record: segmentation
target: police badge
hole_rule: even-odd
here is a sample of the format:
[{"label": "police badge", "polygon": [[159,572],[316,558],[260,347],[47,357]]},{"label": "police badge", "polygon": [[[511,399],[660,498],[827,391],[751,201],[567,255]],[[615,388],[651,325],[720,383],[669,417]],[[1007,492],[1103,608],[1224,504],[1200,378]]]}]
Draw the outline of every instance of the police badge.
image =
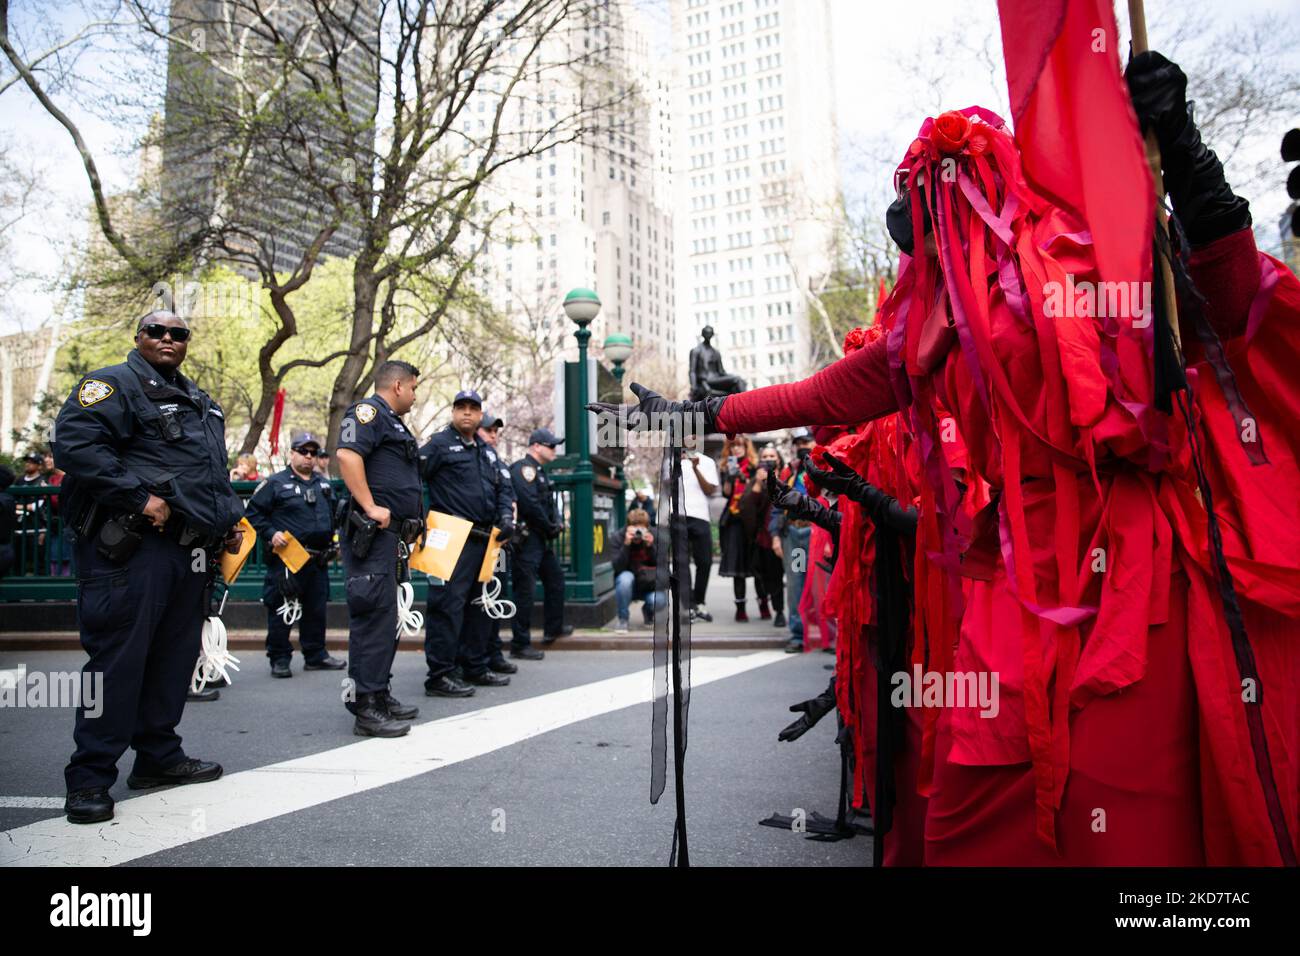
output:
[{"label": "police badge", "polygon": [[521,470],[521,474],[526,481],[532,483],[536,477],[536,471],[534,467],[530,465],[525,465]]},{"label": "police badge", "polygon": [[362,403],[356,407],[356,417],[359,422],[363,424],[368,424],[373,421],[377,413],[377,409],[372,404]]},{"label": "police badge", "polygon": [[107,382],[91,379],[87,379],[80,387],[78,393],[78,401],[82,407],[89,407],[105,399],[114,393],[114,388]]}]

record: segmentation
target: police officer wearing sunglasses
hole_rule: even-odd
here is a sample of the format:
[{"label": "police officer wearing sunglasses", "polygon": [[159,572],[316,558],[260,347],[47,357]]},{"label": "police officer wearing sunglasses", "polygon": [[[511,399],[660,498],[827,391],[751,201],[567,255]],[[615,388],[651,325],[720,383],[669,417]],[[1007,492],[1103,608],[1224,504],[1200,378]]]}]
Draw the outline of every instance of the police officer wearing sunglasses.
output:
[{"label": "police officer wearing sunglasses", "polygon": [[[321,444],[315,435],[301,430],[292,435],[289,466],[260,483],[248,504],[248,518],[262,540],[267,570],[262,597],[268,612],[267,653],[274,678],[291,678],[292,647],[290,640],[295,603],[300,610],[299,635],[306,670],[342,670],[347,663],[331,656],[326,649],[326,614],[329,595],[328,565],[334,556],[333,523],[334,504],[329,480],[317,474],[313,466]],[[311,557],[296,573],[290,570],[273,550],[287,543],[287,535],[291,535]]]},{"label": "police officer wearing sunglasses", "polygon": [[155,311],[139,319],[134,349],[123,363],[94,371],[80,381],[58,414],[52,443],[56,465],[67,474],[60,494],[77,537],[78,609],[81,642],[89,656],[82,673],[102,676],[102,712],[95,717],[78,707],[74,732],[76,750],[65,770],[67,818],[73,823],[94,823],[112,819],[114,803],[108,792],[117,778],[117,762],[129,746],[137,752],[128,787],[142,789],[215,780],[222,774],[221,765],[188,757],[175,730],[184,707],[221,550],[238,551],[242,534],[235,528],[244,510],[228,479],[224,416],[219,405],[180,372],[191,333],[185,320],[169,311]]}]

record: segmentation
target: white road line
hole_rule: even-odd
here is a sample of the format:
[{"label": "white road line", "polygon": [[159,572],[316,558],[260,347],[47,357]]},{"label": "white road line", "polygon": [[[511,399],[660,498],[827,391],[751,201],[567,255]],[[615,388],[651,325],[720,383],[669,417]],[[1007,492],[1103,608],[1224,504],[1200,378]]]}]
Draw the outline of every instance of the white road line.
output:
[{"label": "white road line", "polygon": [[0,808],[9,809],[62,809],[65,801],[63,797],[35,797],[14,796],[10,797],[0,797]]},{"label": "white road line", "polygon": [[[0,866],[111,866],[406,779],[486,754],[573,723],[649,701],[652,671],[646,670],[418,725],[406,737],[385,740],[369,739],[309,756],[228,775],[213,783],[174,788],[125,800],[118,804],[113,822],[79,827],[57,817],[0,833]],[[697,687],[788,658],[781,651],[763,651],[734,657],[696,656],[692,662],[692,685]]]}]

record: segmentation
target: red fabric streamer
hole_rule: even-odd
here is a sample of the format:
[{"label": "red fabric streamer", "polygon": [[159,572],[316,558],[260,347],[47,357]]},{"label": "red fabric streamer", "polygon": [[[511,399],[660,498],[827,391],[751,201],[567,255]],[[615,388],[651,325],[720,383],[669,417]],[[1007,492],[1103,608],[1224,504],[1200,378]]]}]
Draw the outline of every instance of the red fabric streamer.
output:
[{"label": "red fabric streamer", "polygon": [[286,391],[282,388],[276,394],[269,437],[271,455],[277,455],[279,450],[279,437],[286,395]]},{"label": "red fabric streamer", "polygon": [[1120,67],[1116,24],[1110,0],[998,0],[1005,62],[1016,140],[1020,148],[1025,178],[1040,193],[1087,221],[1094,243],[1098,272],[1107,281],[1137,281],[1149,274],[1155,198],[1145,150]]}]

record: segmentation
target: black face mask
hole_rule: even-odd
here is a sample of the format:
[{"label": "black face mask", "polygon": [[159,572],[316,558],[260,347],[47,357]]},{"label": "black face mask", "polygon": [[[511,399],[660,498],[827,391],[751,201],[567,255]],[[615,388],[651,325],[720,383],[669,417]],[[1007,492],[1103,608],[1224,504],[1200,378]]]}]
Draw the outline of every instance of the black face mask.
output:
[{"label": "black face mask", "polygon": [[[888,207],[886,214],[886,226],[891,237],[900,250],[909,256],[914,255],[914,238],[911,214],[910,196],[905,192]],[[932,231],[932,221],[923,196],[922,199],[923,225],[925,235]]]}]

